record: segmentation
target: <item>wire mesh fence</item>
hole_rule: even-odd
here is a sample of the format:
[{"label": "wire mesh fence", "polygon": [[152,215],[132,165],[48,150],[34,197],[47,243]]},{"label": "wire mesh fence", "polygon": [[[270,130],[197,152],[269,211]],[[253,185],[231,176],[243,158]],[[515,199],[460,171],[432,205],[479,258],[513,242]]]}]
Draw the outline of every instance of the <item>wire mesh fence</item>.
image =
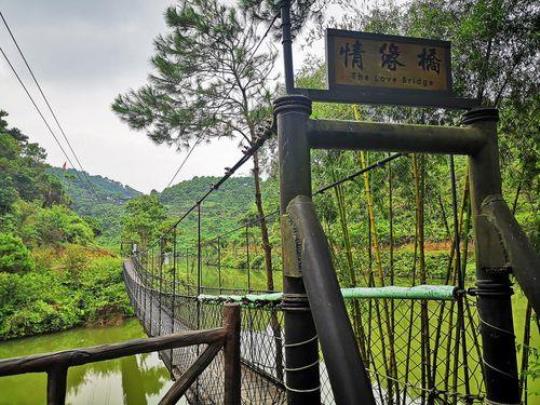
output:
[{"label": "wire mesh fence", "polygon": [[[483,402],[484,397],[480,344],[477,337],[476,310],[473,299],[461,295],[451,300],[385,299],[377,298],[348,298],[346,303],[363,359],[370,373],[377,404],[467,403]],[[242,390],[243,404],[277,404],[287,402],[284,381],[283,315],[279,300],[245,300],[243,305],[241,334]],[[222,321],[222,304],[226,299],[219,300],[172,293],[162,285],[162,292],[145,283],[157,282],[140,266],[127,264],[124,273],[126,284],[137,315],[150,335],[160,335],[183,330],[219,327]],[[222,358],[220,354],[194,385],[187,396],[189,403],[219,404],[223,395]],[[188,368],[203,348],[193,347],[161,352],[162,358],[173,375],[179,375]],[[333,404],[334,400],[328,374],[322,357],[320,361],[321,395],[324,404]]]}]

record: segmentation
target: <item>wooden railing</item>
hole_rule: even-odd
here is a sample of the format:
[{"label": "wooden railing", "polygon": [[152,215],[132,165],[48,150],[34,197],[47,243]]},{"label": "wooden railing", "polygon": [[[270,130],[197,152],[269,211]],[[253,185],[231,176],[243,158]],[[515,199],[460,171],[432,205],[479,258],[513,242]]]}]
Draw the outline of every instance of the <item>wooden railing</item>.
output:
[{"label": "wooden railing", "polygon": [[159,404],[174,404],[184,395],[191,385],[212,361],[222,348],[224,349],[224,404],[229,405],[241,404],[240,327],[241,317],[239,304],[225,304],[223,312],[223,326],[219,328],[178,333],[152,338],[132,340],[120,343],[71,350],[52,353],[13,358],[0,361],[0,377],[29,373],[46,372],[48,376],[47,387],[47,404],[52,405],[65,404],[67,372],[70,367],[127,356],[138,354],[203,344],[208,344],[206,348],[190,367],[173,385],[161,400]]}]

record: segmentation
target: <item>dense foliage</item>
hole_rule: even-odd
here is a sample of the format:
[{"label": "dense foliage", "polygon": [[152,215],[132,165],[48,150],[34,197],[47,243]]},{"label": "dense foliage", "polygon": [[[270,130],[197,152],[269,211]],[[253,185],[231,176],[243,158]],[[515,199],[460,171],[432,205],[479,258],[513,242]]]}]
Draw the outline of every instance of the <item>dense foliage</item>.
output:
[{"label": "dense foliage", "polygon": [[13,273],[21,273],[33,269],[33,262],[30,256],[29,251],[20,238],[8,233],[0,233],[0,272]]},{"label": "dense foliage", "polygon": [[51,174],[52,169],[44,162],[46,155],[44,150],[36,144],[28,143],[28,138],[15,128],[9,128],[4,118],[7,114],[0,112],[0,232],[0,340],[20,336],[56,331],[84,324],[116,321],[131,312],[121,276],[120,260],[100,248],[95,247],[95,227],[92,221],[83,218],[70,208],[70,201],[61,182]]},{"label": "dense foliage", "polygon": [[47,170],[60,181],[71,202],[71,208],[86,220],[92,227],[100,244],[111,246],[118,244],[121,231],[121,220],[127,200],[142,194],[140,192],[128,186],[102,176],[85,174],[85,176],[93,185],[89,186],[88,181],[83,181],[82,173],[74,169],[53,168]]},{"label": "dense foliage", "polygon": [[160,234],[166,218],[166,213],[165,209],[158,199],[157,195],[155,193],[138,197],[130,200],[126,207],[125,214],[122,219],[123,230],[122,235],[122,240],[136,243],[141,250],[146,250],[149,244],[154,242]]}]

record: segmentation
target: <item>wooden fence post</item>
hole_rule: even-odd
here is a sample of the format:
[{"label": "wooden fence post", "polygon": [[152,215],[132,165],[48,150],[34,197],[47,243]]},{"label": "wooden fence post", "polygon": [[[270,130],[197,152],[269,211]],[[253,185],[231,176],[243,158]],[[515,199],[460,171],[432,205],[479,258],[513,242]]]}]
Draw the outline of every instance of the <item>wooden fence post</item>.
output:
[{"label": "wooden fence post", "polygon": [[47,405],[65,405],[67,374],[67,368],[63,364],[59,364],[48,369],[47,372],[48,377],[47,384]]},{"label": "wooden fence post", "polygon": [[227,330],[227,334],[224,347],[224,405],[236,405],[241,403],[241,374],[240,351],[241,312],[239,304],[232,304],[228,303],[224,305],[223,314],[223,325]]}]

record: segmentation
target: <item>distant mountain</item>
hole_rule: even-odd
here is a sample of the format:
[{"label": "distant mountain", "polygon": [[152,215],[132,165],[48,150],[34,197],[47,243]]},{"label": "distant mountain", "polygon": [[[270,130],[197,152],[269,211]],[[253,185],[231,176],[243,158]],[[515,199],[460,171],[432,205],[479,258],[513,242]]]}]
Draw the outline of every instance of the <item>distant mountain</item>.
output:
[{"label": "distant mountain", "polygon": [[86,178],[91,182],[94,191],[80,172],[74,169],[65,169],[53,167],[49,169],[51,174],[58,178],[63,185],[72,202],[72,207],[79,215],[92,218],[95,223],[96,227],[101,234],[101,238],[102,242],[113,244],[117,242],[120,234],[121,226],[121,218],[123,214],[123,205],[132,198],[136,197],[142,194],[142,193],[132,188],[117,181],[98,175],[94,175],[86,174]]},{"label": "distant mountain", "polygon": [[[91,219],[101,233],[100,241],[105,244],[118,244],[121,231],[121,220],[124,210],[124,205],[132,198],[143,194],[139,191],[113,180],[97,175],[87,175],[93,186],[97,195],[96,199],[88,183],[80,178],[77,171],[73,169],[50,168],[50,172],[61,181],[72,202],[72,208],[80,215]],[[218,191],[212,193],[205,201],[202,207],[202,217],[204,237],[210,237],[237,227],[248,217],[253,216],[255,212],[254,195],[254,181],[252,177],[232,177],[223,184]],[[159,195],[160,200],[167,209],[170,217],[177,218],[182,215],[218,181],[219,177],[203,176],[183,181],[162,191]],[[196,212],[193,212],[182,224],[183,229],[187,231],[190,239],[194,239],[196,235]],[[244,236],[239,232],[239,238]]]}]

